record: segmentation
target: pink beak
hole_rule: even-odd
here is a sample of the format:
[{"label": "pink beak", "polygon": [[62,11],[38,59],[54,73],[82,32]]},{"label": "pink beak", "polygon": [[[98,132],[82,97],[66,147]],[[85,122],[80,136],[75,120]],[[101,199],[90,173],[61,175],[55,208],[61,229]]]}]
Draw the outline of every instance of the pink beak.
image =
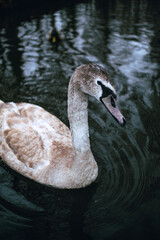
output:
[{"label": "pink beak", "polygon": [[[111,95],[108,96],[104,98],[101,98],[101,101],[110,113],[121,126],[124,126],[126,122],[124,117],[120,111],[118,107],[117,101],[115,99],[114,100]],[[112,99],[112,100],[111,102],[111,97]]]}]

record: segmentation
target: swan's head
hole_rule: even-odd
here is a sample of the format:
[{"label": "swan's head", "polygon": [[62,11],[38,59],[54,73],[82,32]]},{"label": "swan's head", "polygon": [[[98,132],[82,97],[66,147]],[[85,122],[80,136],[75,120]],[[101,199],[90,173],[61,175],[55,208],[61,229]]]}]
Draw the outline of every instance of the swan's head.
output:
[{"label": "swan's head", "polygon": [[103,104],[119,124],[123,126],[125,125],[125,119],[123,115],[121,113],[118,107],[117,100],[117,96],[116,91],[111,82],[111,79],[109,74],[100,66],[96,64],[87,64],[81,66],[76,69],[77,75],[78,73],[79,85],[81,91],[95,97],[96,98],[103,103]]}]

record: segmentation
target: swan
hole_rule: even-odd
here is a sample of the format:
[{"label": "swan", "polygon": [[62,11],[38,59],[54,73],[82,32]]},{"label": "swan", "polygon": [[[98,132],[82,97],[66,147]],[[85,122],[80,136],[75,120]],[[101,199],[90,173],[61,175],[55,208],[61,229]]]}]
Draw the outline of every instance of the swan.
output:
[{"label": "swan", "polygon": [[14,170],[27,177],[39,183],[57,188],[66,189],[70,189],[86,187],[96,179],[98,174],[98,167],[90,148],[88,124],[88,95],[93,96],[104,105],[121,126],[125,125],[125,120],[118,107],[116,99],[117,95],[110,78],[110,76],[101,66],[91,63],[77,67],[71,77],[68,88],[68,117],[70,125],[70,129],[55,116],[46,111],[39,106],[27,103],[15,103],[11,102],[7,103],[0,101],[0,156],[5,163]]}]

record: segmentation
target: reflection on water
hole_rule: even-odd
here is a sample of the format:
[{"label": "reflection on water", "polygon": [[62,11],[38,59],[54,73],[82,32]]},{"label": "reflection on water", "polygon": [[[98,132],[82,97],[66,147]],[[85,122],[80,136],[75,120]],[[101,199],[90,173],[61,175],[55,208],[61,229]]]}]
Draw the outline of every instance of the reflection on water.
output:
[{"label": "reflection on water", "polygon": [[[159,233],[160,195],[159,189],[160,181],[160,124],[159,120],[160,108],[160,77],[159,73],[160,67],[160,29],[158,25],[160,21],[160,5],[158,1],[97,1],[93,0],[62,7],[58,9],[51,5],[45,6],[44,11],[36,9],[31,12],[1,15],[0,24],[0,97],[3,101],[29,102],[39,104],[57,116],[68,125],[67,112],[67,89],[69,78],[76,66],[90,62],[99,63],[109,71],[119,94],[119,101],[120,107],[127,120],[127,125],[123,128],[119,127],[100,104],[95,99],[90,99],[89,108],[89,119],[92,150],[99,166],[99,176],[95,184],[85,189],[70,191],[57,190],[44,187],[18,175],[8,168],[4,163],[0,162],[0,235],[2,239],[30,239],[137,239],[148,238],[156,239]],[[63,32],[65,39],[56,47],[51,45],[45,38],[46,33],[53,25]]]}]

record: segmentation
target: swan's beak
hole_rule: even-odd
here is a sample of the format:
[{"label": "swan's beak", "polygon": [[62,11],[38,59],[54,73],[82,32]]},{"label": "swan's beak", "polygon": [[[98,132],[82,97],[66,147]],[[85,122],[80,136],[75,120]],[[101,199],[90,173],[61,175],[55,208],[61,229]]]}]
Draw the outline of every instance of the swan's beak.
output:
[{"label": "swan's beak", "polygon": [[121,126],[124,126],[126,122],[124,117],[120,111],[118,107],[118,105],[116,99],[112,99],[114,98],[110,95],[108,96],[100,99],[101,101],[110,113]]}]

